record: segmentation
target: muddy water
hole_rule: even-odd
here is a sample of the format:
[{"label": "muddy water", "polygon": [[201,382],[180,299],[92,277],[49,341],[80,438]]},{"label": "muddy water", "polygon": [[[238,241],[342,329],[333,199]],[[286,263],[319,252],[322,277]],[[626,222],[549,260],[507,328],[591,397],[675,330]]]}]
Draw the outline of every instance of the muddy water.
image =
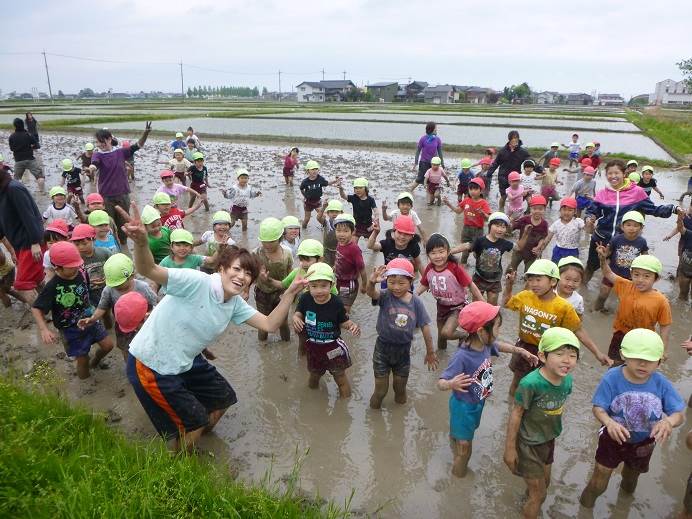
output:
[{"label": "muddy water", "polygon": [[[306,492],[342,503],[351,497],[353,510],[384,517],[516,517],[524,494],[524,482],[510,474],[501,461],[509,406],[506,393],[511,378],[506,355],[496,361],[494,394],[488,400],[476,438],[468,477],[460,480],[450,475],[451,457],[448,441],[448,395],[434,387],[439,373],[431,373],[423,366],[423,340],[417,336],[413,348],[408,405],[396,405],[390,392],[381,411],[369,410],[368,400],[373,388],[371,357],[375,336],[376,312],[363,295],[354,305],[352,318],[364,329],[361,338],[344,337],[351,346],[353,366],[348,372],[355,392],[349,401],[338,401],[336,386],[327,374],[317,391],[308,389],[305,361],[297,356],[296,342],[286,343],[271,335],[269,343],[259,344],[252,329],[232,326],[212,348],[219,358],[215,363],[236,389],[240,401],[221,421],[214,434],[205,438],[201,446],[215,453],[218,462],[247,481],[259,481],[271,468],[273,481],[289,475],[298,455],[301,460],[300,487]],[[597,441],[597,424],[591,414],[590,399],[603,370],[586,351],[574,374],[574,390],[566,406],[563,435],[558,439],[551,487],[544,508],[544,517],[671,517],[681,504],[685,481],[692,467],[683,440],[689,424],[676,429],[671,439],[654,451],[650,473],[643,477],[634,499],[617,495],[618,474],[591,514],[579,509],[578,498],[591,469]],[[1,310],[0,351],[21,370],[30,372],[37,359],[45,360],[58,373],[61,388],[70,398],[101,411],[111,410],[117,424],[128,436],[152,438],[153,430],[127,383],[120,357],[113,354],[107,370],[99,370],[87,383],[73,379],[74,365],[55,357],[60,348],[40,345],[34,325],[21,329],[28,321],[18,304],[11,310]],[[286,151],[280,147],[208,142],[208,165],[210,173],[212,210],[226,207],[216,186],[229,183],[231,169],[244,164],[252,173],[252,184],[260,187],[264,195],[252,203],[247,237],[234,228],[233,237],[253,248],[259,220],[266,216],[302,215],[297,187],[285,190],[281,175],[282,155]],[[326,178],[368,176],[378,205],[383,198],[393,204],[397,193],[413,179],[410,154],[315,148],[303,148],[302,160],[317,159]],[[664,261],[665,276],[656,286],[670,297],[674,316],[669,359],[661,368],[686,399],[692,392],[689,371],[692,364],[677,345],[690,333],[691,305],[677,302],[677,288],[668,278],[677,265],[675,240],[664,242],[660,238],[673,228],[675,221],[649,218],[644,232],[652,252]],[[158,185],[156,161],[164,143],[152,140],[137,156],[137,177],[133,189],[139,202],[147,201]],[[45,135],[42,154],[48,168],[49,186],[57,181],[59,159],[78,152],[84,137]],[[440,231],[458,241],[460,232],[456,219],[447,208],[426,208],[422,190],[417,191],[415,203],[427,229]],[[587,312],[584,325],[603,351],[607,350],[613,317]],[[668,198],[678,197],[688,178],[659,171],[659,184]],[[518,325],[516,316],[505,310],[501,338],[514,341]],[[187,227],[197,234],[209,228],[209,216],[203,212],[189,216]],[[382,262],[381,255],[364,252],[369,269]],[[592,302],[597,291],[599,275],[583,295]],[[320,230],[313,220],[304,236],[320,237]],[[455,347],[439,355],[443,368]],[[434,316],[434,301],[424,296],[428,311]],[[498,199],[494,189],[489,200],[494,208]],[[547,214],[551,221],[557,216],[557,208]],[[40,207],[47,206],[46,198],[39,198]],[[328,196],[335,196],[337,191],[329,187]]]}]

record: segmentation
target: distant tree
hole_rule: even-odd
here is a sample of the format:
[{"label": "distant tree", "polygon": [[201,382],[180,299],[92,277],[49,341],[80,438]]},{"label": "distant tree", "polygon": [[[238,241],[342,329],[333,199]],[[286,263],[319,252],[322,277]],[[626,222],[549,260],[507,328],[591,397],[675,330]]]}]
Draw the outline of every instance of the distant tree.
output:
[{"label": "distant tree", "polygon": [[262,95],[263,97],[268,95],[268,90],[266,86],[262,88]]},{"label": "distant tree", "polygon": [[692,58],[689,58],[676,63],[683,75],[683,79],[688,84],[688,88],[692,88]]},{"label": "distant tree", "polygon": [[62,98],[66,97],[65,96],[62,90],[58,90],[58,92],[57,97]]},{"label": "distant tree", "polygon": [[187,93],[187,97],[190,98],[193,96],[193,90],[189,87],[188,86]]},{"label": "distant tree", "polygon": [[259,90],[257,86],[255,86],[252,90],[252,97],[258,97],[259,95]]},{"label": "distant tree", "polygon": [[495,92],[496,93],[491,93],[487,94],[486,99],[488,104],[495,104],[499,101],[500,97],[500,94]]},{"label": "distant tree", "polygon": [[93,97],[95,96],[95,92],[90,88],[84,88],[79,91],[78,96],[78,97],[82,98],[83,97]]},{"label": "distant tree", "polygon": [[512,102],[516,99],[525,99],[530,97],[532,92],[530,86],[525,82],[518,85],[513,85],[510,87],[504,87],[502,94],[502,96],[510,102]]}]

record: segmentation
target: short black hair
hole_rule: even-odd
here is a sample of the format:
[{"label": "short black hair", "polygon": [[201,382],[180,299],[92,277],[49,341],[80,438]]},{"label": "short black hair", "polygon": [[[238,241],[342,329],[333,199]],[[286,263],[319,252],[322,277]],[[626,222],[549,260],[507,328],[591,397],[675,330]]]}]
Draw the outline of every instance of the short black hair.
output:
[{"label": "short black hair", "polygon": [[13,125],[16,131],[22,131],[25,129],[24,122],[23,120],[19,118],[15,118],[13,121]]},{"label": "short black hair", "polygon": [[96,131],[95,135],[95,139],[99,142],[106,142],[111,139],[113,138],[113,136],[109,129],[104,128],[97,131]]},{"label": "short black hair", "polygon": [[[557,349],[565,348],[569,348],[575,351],[577,355],[577,359],[579,359],[580,353],[580,349],[574,346],[566,344]],[[554,352],[557,350],[553,350],[550,352],[543,352],[547,360],[547,358],[549,354]]]},{"label": "short black hair", "polygon": [[[430,254],[433,249],[441,247],[444,248],[449,252],[451,248],[449,242],[446,237],[439,233],[432,233],[429,237],[425,245],[426,254]],[[453,261],[451,262],[457,263],[457,259],[452,255],[448,253],[448,261]]]}]

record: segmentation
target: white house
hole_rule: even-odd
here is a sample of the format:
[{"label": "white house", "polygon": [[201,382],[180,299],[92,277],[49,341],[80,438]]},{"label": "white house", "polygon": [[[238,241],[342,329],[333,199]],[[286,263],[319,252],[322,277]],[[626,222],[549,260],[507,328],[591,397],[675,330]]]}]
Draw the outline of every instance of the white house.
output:
[{"label": "white house", "polygon": [[296,86],[297,102],[314,102],[337,101],[342,101],[349,90],[357,87],[351,80],[324,80],[317,82],[303,82]]},{"label": "white house", "polygon": [[554,104],[558,103],[559,92],[544,91],[536,94],[536,104]]},{"label": "white house", "polygon": [[667,78],[666,80],[656,83],[655,91],[650,98],[651,102],[656,105],[667,104],[672,104],[687,105],[692,104],[692,90],[685,81],[675,81]]},{"label": "white house", "polygon": [[598,99],[594,101],[594,105],[603,106],[622,106],[626,103],[620,94],[599,94],[597,98]]}]

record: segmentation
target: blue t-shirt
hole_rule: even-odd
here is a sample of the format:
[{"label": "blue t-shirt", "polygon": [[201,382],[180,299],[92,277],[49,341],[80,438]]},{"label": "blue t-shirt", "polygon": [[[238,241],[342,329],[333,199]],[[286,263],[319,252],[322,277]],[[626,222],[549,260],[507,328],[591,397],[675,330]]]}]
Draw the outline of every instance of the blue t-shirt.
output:
[{"label": "blue t-shirt", "polygon": [[462,168],[457,174],[457,178],[459,182],[458,191],[465,191],[468,189],[468,185],[471,179],[475,178],[474,173],[470,169],[465,172]]},{"label": "blue t-shirt", "polygon": [[490,357],[499,355],[497,344],[493,343],[486,346],[480,351],[471,348],[467,345],[461,345],[450,361],[448,366],[441,375],[441,379],[450,380],[459,374],[464,373],[475,378],[473,383],[466,392],[453,391],[454,396],[459,400],[474,404],[480,403],[493,391],[493,371]]},{"label": "blue t-shirt", "polygon": [[174,150],[178,149],[185,150],[187,149],[187,145],[184,141],[180,141],[176,139],[170,143],[170,147]]},{"label": "blue t-shirt", "polygon": [[692,251],[692,216],[686,215],[683,219],[683,225],[684,231],[681,236],[680,241],[680,252],[685,251]]},{"label": "blue t-shirt", "polygon": [[631,279],[630,267],[633,260],[640,255],[648,252],[648,247],[647,242],[643,237],[639,236],[633,240],[628,240],[624,234],[616,234],[610,241],[611,254],[609,264],[612,271],[619,276],[627,279]]},{"label": "blue t-shirt", "polygon": [[655,423],[662,419],[662,413],[668,415],[682,411],[685,407],[685,403],[667,378],[659,372],[653,372],[651,376],[645,383],[635,384],[628,381],[623,375],[623,366],[609,369],[601,380],[593,397],[592,404],[603,409],[616,421],[626,427],[630,434],[629,443],[638,443],[648,438]]},{"label": "blue t-shirt", "polygon": [[430,324],[431,320],[421,299],[416,295],[412,293],[412,299],[407,303],[392,294],[385,288],[380,293],[378,304],[380,308],[376,328],[379,337],[384,343],[406,345],[412,343],[414,330]]},{"label": "blue t-shirt", "polygon": [[95,239],[94,244],[95,247],[99,247],[107,249],[112,253],[117,253],[121,251],[120,247],[117,242],[112,232],[109,232],[106,240]]}]

